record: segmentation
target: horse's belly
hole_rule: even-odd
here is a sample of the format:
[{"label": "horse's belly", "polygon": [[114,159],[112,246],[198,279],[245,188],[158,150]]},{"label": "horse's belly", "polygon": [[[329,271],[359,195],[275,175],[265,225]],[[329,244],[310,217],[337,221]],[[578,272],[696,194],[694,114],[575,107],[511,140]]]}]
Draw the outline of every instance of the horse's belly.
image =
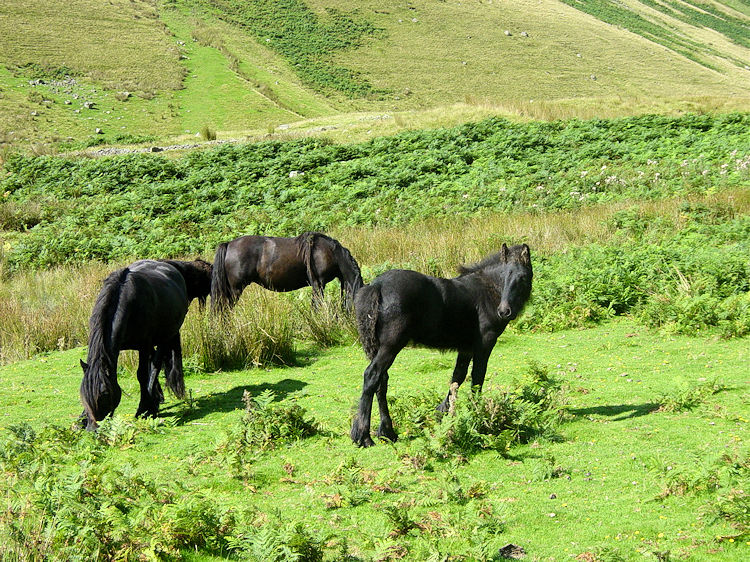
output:
[{"label": "horse's belly", "polygon": [[169,316],[159,315],[155,313],[153,317],[145,318],[130,318],[127,325],[127,329],[123,336],[123,342],[122,349],[140,349],[144,347],[152,347],[168,341],[175,337],[179,332],[186,315]]},{"label": "horse's belly", "polygon": [[418,345],[438,349],[466,351],[470,351],[473,347],[474,340],[469,333],[431,331],[431,332],[419,334],[411,338],[412,343]]},{"label": "horse's belly", "polygon": [[279,292],[285,292],[299,289],[309,285],[306,270],[300,267],[292,267],[288,268],[280,267],[271,267],[264,271],[259,271],[259,277],[257,281],[260,285],[267,289]]}]

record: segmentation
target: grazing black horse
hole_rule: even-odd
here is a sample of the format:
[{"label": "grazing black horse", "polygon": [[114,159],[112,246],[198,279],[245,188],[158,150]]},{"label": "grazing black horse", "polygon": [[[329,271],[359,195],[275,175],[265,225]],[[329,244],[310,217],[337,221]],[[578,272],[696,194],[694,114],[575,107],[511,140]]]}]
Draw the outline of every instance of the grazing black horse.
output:
[{"label": "grazing black horse", "polygon": [[370,363],[364,372],[363,389],[350,437],[357,445],[365,447],[374,445],[370,435],[370,422],[373,396],[377,395],[380,417],[378,436],[395,442],[396,437],[386,399],[389,369],[399,352],[410,342],[439,349],[456,349],[458,353],[451,384],[452,391],[437,408],[445,412],[458,387],[466,378],[468,367],[472,361],[472,385],[480,388],[484,381],[489,356],[498,338],[509,322],[520,313],[531,292],[532,270],[529,247],[525,244],[508,248],[504,243],[501,251],[474,265],[462,267],[458,277],[451,279],[436,278],[408,270],[391,270],[379,276],[359,291],[354,301],[360,338]]},{"label": "grazing black horse", "polygon": [[121,399],[121,389],[117,381],[117,367],[119,351],[132,348],[140,353],[137,375],[140,384],[141,396],[136,415],[156,416],[163,394],[158,379],[159,371],[164,364],[167,385],[178,398],[183,397],[185,392],[182,365],[182,352],[179,332],[192,299],[197,297],[203,305],[210,291],[211,265],[206,261],[141,260],[110,274],[104,281],[90,317],[87,362],[80,361],[84,372],[79,394],[85,409],[82,415],[83,425],[91,430],[97,429],[97,422],[114,412]]},{"label": "grazing black horse", "polygon": [[233,308],[246,286],[254,282],[270,290],[284,292],[311,286],[313,290],[313,306],[321,299],[326,284],[335,278],[340,280],[342,297],[347,306],[352,302],[356,292],[363,284],[359,266],[347,248],[331,237],[315,232],[306,232],[294,238],[255,236],[243,236],[219,245],[215,253],[211,291],[212,310],[217,311]]}]

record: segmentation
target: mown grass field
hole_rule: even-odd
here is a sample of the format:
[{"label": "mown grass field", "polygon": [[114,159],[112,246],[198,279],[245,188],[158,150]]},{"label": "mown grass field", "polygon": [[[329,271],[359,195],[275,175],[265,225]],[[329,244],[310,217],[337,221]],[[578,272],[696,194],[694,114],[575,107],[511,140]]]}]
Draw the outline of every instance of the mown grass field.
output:
[{"label": "mown grass field", "polygon": [[[139,486],[178,491],[163,509],[180,504],[185,517],[199,517],[184,507],[203,498],[211,501],[201,514],[244,515],[243,522],[223,531],[245,540],[233,543],[214,536],[221,548],[193,547],[167,538],[173,526],[161,523],[172,554],[197,560],[234,554],[273,560],[272,547],[301,522],[308,546],[316,541],[324,560],[493,559],[508,542],[523,547],[529,560],[638,560],[643,559],[744,560],[750,548],[750,538],[724,518],[719,506],[748,483],[747,467],[732,475],[732,463],[747,463],[749,386],[745,367],[749,359],[746,341],[663,336],[624,319],[591,329],[542,334],[510,332],[502,336],[491,359],[485,394],[512,387],[536,362],[561,384],[563,420],[554,433],[506,450],[431,457],[418,430],[404,436],[395,445],[381,444],[367,450],[356,449],[347,435],[366,360],[357,345],[347,345],[324,351],[301,345],[296,366],[213,373],[188,372],[189,402],[166,401],[161,423],[134,429],[132,418],[138,392],[134,375],[124,371],[119,375],[125,394],[110,434],[115,443],[82,465],[76,465],[74,450],[83,451],[91,435],[76,436],[82,444],[35,461],[55,463],[53,474],[42,472],[35,492],[27,476],[4,457],[4,494],[12,512],[5,511],[3,526],[26,527],[27,540],[59,540],[72,519],[69,509],[89,510],[106,498],[96,498],[98,478],[116,478],[115,470],[124,470],[134,505],[146,510]],[[47,424],[69,427],[80,412],[77,395],[82,348],[0,367],[3,439],[9,440],[9,428],[26,422],[39,432]],[[255,396],[270,389],[280,404],[296,404],[321,426],[316,436],[279,443],[273,449],[252,451],[238,467],[226,450],[243,446],[227,437],[243,417],[242,395],[247,390]],[[391,401],[409,406],[420,395],[436,400],[446,390],[454,356],[424,349],[403,351],[391,371]],[[97,541],[83,535],[108,528],[110,547],[135,557],[150,550],[139,542],[154,518],[123,506],[103,509],[78,534],[81,545]],[[78,471],[94,497],[58,495]],[[659,411],[660,404],[685,403],[690,391],[709,388],[694,402],[679,411]],[[10,541],[1,548],[11,558],[18,546]],[[402,428],[408,423],[401,409],[395,420]],[[129,525],[129,537],[117,538],[120,527]],[[462,387],[458,401],[468,401],[469,390]],[[48,509],[43,530],[36,518]],[[151,548],[170,550],[155,538]],[[50,499],[59,503],[56,517]]]}]

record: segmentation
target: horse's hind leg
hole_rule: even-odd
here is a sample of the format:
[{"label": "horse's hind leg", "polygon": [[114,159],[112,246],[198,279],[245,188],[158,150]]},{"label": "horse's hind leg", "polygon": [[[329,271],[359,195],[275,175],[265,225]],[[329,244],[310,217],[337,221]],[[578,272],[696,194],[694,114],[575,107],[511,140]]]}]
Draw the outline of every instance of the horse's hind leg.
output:
[{"label": "horse's hind leg", "polygon": [[179,332],[169,343],[164,355],[165,367],[165,376],[168,388],[178,398],[184,398],[185,392],[181,342]]},{"label": "horse's hind leg", "polygon": [[[373,396],[378,392],[378,401],[381,414],[381,430],[385,432],[384,437],[395,438],[387,407],[386,399],[387,383],[387,372],[401,347],[394,352],[382,345],[364,372],[363,388],[359,403],[358,412],[354,420],[350,434],[353,441],[359,446],[366,447],[374,445],[370,433],[370,426]],[[385,411],[385,425],[382,417]]]},{"label": "horse's hind leg", "polygon": [[437,410],[444,413],[448,413],[452,400],[455,400],[455,395],[459,386],[463,383],[466,378],[468,370],[468,367],[472,357],[471,353],[459,352],[456,362],[449,391],[445,399],[437,406]]},{"label": "horse's hind leg", "polygon": [[394,429],[387,402],[386,396],[389,376],[387,370],[381,377],[380,384],[377,389],[376,394],[378,402],[380,419],[380,424],[377,433],[377,437],[387,439],[394,443],[397,439],[397,435]]},{"label": "horse's hind leg", "polygon": [[[167,359],[167,355],[161,347],[157,347],[155,352],[152,357],[149,369],[149,377],[148,394],[152,397],[152,401],[156,404],[158,410],[158,405],[164,402],[164,393],[160,383],[158,375],[163,365]],[[152,415],[156,416],[156,412]]]}]

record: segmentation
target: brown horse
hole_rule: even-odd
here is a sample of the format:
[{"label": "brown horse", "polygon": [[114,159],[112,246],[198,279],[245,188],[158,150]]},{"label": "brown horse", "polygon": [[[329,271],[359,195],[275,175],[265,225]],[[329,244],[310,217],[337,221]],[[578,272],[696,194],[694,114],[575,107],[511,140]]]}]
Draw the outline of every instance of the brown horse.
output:
[{"label": "brown horse", "polygon": [[335,239],[317,232],[306,232],[294,238],[258,236],[243,236],[219,245],[215,254],[211,287],[212,311],[219,311],[234,307],[246,285],[256,283],[269,290],[284,292],[311,286],[313,291],[312,300],[314,307],[322,297],[326,284],[336,278],[340,280],[342,299],[347,306],[351,306],[355,294],[363,285],[360,268],[350,252]]}]

